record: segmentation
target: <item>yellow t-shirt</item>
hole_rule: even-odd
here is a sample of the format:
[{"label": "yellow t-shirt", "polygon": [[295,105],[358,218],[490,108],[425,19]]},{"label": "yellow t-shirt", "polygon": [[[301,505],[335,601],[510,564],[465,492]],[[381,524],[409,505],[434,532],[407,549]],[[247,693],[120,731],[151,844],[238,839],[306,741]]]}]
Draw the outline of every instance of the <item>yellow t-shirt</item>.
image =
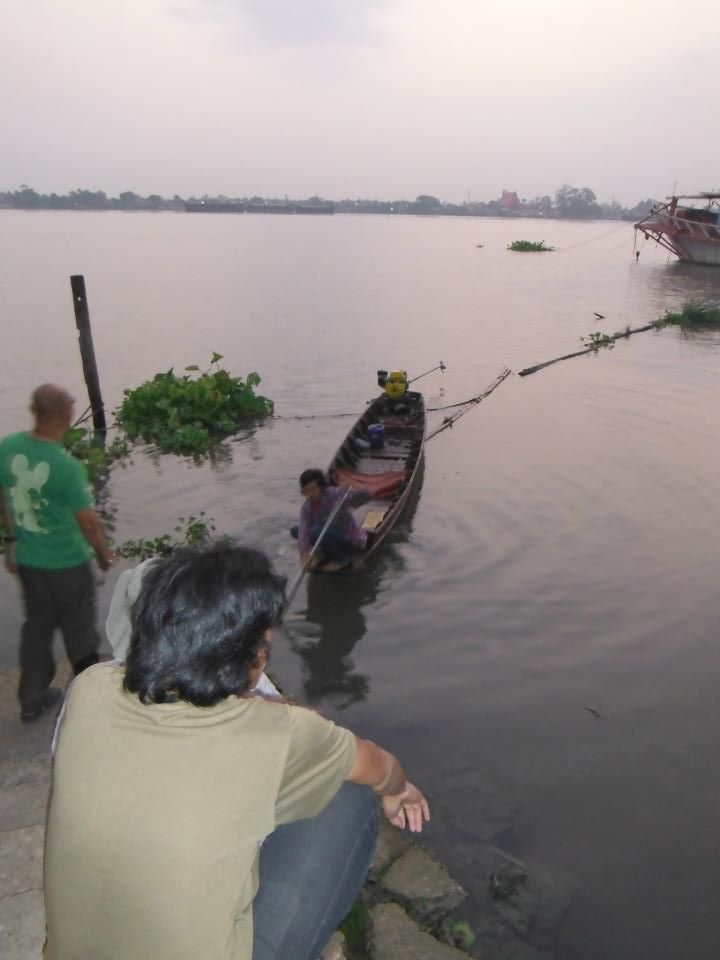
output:
[{"label": "yellow t-shirt", "polygon": [[47,828],[45,874],[48,960],[250,960],[252,953],[252,900],[257,890],[259,847],[276,825],[316,815],[328,804],[346,778],[355,760],[355,735],[305,709],[256,699],[231,698],[209,709],[184,703],[145,705],[122,689],[123,668],[101,664],[82,672],[71,688],[56,753]]}]

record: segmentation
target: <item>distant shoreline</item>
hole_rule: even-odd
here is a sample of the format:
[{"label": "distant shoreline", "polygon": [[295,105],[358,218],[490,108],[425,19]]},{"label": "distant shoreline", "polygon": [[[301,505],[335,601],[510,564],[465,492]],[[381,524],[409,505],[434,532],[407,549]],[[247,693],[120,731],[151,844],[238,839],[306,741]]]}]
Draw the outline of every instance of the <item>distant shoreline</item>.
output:
[{"label": "distant shoreline", "polygon": [[588,187],[578,188],[564,183],[553,196],[545,195],[528,199],[520,197],[516,191],[503,190],[500,198],[486,201],[468,199],[460,203],[447,202],[428,194],[420,194],[413,200],[350,199],[330,200],[315,195],[301,199],[282,197],[228,197],[224,195],[185,198],[176,193],[170,199],[157,194],[143,196],[131,191],[124,191],[113,197],[100,190],[77,189],[64,194],[38,192],[27,184],[14,191],[0,191],[0,209],[93,211],[154,212],[169,211],[195,213],[253,213],[270,214],[331,215],[336,213],[471,217],[476,218],[485,217],[509,219],[624,220],[637,222],[647,216],[659,201],[648,198],[640,201],[632,207],[624,207],[613,198],[610,202],[599,202],[594,192]]},{"label": "distant shoreline", "polygon": [[[522,214],[510,214],[470,212],[466,213],[438,212],[395,211],[337,210],[333,216],[406,217],[460,219],[489,219],[510,222],[522,221],[551,222],[625,222],[629,224],[634,222],[636,216],[576,217],[552,215]],[[121,209],[65,208],[42,207],[26,208],[20,207],[0,206],[0,214],[9,212],[33,214],[39,213],[106,214],[186,214],[184,207],[156,209],[151,208]],[[264,216],[269,214],[254,209],[253,211],[208,211],[207,216]],[[312,218],[327,216],[322,214],[298,214],[294,212],[285,212],[279,213],[273,211],[271,216],[308,216]]]}]

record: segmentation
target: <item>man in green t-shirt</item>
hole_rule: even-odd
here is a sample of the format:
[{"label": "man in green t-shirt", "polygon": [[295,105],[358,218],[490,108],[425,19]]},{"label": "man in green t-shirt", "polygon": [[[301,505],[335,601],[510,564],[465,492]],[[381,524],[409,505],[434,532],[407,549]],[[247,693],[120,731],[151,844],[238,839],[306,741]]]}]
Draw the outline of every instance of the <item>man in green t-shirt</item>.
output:
[{"label": "man in green t-shirt", "polygon": [[12,434],[0,441],[0,492],[8,533],[5,546],[5,561],[8,571],[20,577],[26,617],[21,631],[19,700],[23,722],[35,720],[59,698],[59,692],[50,688],[56,670],[51,645],[55,628],[60,628],[75,675],[98,661],[99,636],[96,629],[95,586],[89,561],[94,552],[101,569],[107,569],[116,560],[106,541],[103,526],[95,510],[84,467],[62,447],[62,437],[70,425],[74,401],[65,389],[46,383],[33,391],[31,409],[35,421],[32,431]]}]

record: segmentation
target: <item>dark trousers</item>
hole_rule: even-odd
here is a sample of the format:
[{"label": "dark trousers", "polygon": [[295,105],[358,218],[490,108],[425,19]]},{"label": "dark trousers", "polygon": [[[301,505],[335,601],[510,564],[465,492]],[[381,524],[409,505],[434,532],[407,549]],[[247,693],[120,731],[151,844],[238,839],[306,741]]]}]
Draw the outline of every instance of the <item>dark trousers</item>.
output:
[{"label": "dark trousers", "polygon": [[[319,549],[323,559],[327,561],[344,562],[351,556],[362,552],[363,548],[338,532],[331,526],[323,537]],[[310,541],[313,546],[321,534],[324,523],[320,523],[310,526]],[[298,526],[292,526],[290,533],[296,540],[298,537]]]},{"label": "dark trousers", "polygon": [[260,885],[253,904],[254,947],[252,960],[315,960],[358,897],[365,881],[377,841],[379,814],[378,797],[368,788],[345,782],[330,803],[318,816],[278,827],[263,843],[260,853]]},{"label": "dark trousers", "polygon": [[67,656],[76,674],[98,661],[99,636],[96,627],[95,585],[90,562],[65,570],[46,570],[23,566],[18,569],[23,594],[25,617],[21,630],[19,699],[23,710],[33,710],[42,703],[55,674],[56,666],[52,650],[54,629],[59,629],[62,633]]},{"label": "dark trousers", "polygon": [[[362,552],[362,548],[352,541],[336,531],[331,527],[324,535],[319,549],[328,561],[343,562],[353,555]],[[311,541],[313,545],[322,531],[322,525],[318,524],[310,528]]]}]

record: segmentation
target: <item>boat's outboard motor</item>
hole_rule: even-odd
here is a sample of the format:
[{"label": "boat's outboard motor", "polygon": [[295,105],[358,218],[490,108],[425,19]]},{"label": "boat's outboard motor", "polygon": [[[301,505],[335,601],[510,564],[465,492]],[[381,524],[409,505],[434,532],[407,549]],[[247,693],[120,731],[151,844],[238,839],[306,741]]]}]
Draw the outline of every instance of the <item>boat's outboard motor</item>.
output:
[{"label": "boat's outboard motor", "polygon": [[383,388],[388,397],[393,400],[397,400],[403,398],[407,392],[408,384],[407,373],[403,370],[388,371],[378,370],[378,385]]}]

